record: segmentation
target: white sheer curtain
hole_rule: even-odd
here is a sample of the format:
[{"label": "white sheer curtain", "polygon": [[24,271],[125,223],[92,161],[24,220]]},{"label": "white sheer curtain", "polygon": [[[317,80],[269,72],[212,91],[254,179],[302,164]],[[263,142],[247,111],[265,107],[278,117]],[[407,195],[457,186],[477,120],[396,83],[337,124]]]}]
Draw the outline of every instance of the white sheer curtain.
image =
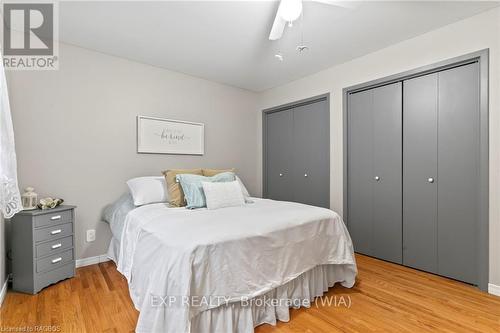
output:
[{"label": "white sheer curtain", "polygon": [[14,139],[14,135],[8,95],[5,71],[3,64],[3,59],[0,53],[0,211],[5,218],[9,218],[22,209],[21,200],[18,186],[17,175],[17,166]]}]

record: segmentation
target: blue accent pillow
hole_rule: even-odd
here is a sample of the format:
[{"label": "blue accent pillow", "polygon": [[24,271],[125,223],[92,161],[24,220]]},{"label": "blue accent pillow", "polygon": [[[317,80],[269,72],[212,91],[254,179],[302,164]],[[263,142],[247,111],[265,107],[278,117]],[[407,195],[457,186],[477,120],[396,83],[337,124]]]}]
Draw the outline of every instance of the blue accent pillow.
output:
[{"label": "blue accent pillow", "polygon": [[223,172],[211,177],[207,177],[199,175],[189,174],[180,174],[176,176],[176,179],[180,184],[184,193],[185,198],[187,202],[186,208],[191,209],[206,207],[206,199],[203,190],[202,182],[230,182],[235,180],[235,174],[232,172]]}]

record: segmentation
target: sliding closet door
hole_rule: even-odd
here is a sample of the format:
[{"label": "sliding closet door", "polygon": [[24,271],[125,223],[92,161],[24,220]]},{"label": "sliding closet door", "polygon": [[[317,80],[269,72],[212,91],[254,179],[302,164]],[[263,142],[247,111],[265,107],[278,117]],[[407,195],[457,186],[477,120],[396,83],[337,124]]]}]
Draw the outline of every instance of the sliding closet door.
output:
[{"label": "sliding closet door", "polygon": [[271,199],[287,201],[293,201],[293,195],[292,156],[293,148],[292,144],[293,138],[293,110],[288,110],[267,114],[266,129],[266,171],[267,179],[266,183],[267,189],[267,197]]},{"label": "sliding closet door", "polygon": [[408,266],[427,271],[437,273],[438,269],[437,244],[437,188],[438,130],[437,126],[438,114],[438,73],[428,75],[404,81],[403,134],[403,150],[404,154],[403,175],[403,263]]},{"label": "sliding closet door", "polygon": [[444,71],[439,73],[438,162],[438,242],[439,274],[467,282],[476,284],[478,280],[477,273],[477,241],[479,198],[479,155],[480,151],[479,132],[479,63],[467,65]]},{"label": "sliding closet door", "polygon": [[397,83],[373,89],[373,176],[375,181],[373,187],[373,252],[376,257],[398,263],[402,263],[402,83]]},{"label": "sliding closet door", "polygon": [[349,95],[348,109],[348,224],[356,251],[394,262],[400,263],[402,259],[402,119],[402,83],[397,83]]},{"label": "sliding closet door", "polygon": [[329,208],[330,204],[329,197],[330,188],[329,173],[330,140],[329,133],[329,111],[326,99],[310,104],[297,107],[293,109],[293,169],[294,201],[321,207]]}]

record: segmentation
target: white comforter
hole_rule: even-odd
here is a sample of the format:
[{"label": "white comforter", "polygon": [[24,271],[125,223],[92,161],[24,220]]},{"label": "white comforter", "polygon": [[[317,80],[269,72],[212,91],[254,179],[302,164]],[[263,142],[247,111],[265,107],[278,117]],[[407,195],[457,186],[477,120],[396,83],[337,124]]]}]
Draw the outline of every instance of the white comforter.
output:
[{"label": "white comforter", "polygon": [[126,217],[117,269],[126,276],[134,305],[140,312],[136,332],[189,332],[191,319],[202,311],[219,306],[224,303],[250,299],[282,285],[318,265],[325,264],[340,264],[349,267],[348,273],[341,285],[352,287],[357,272],[351,239],[341,218],[331,210],[294,203],[260,199],[255,199],[255,203],[237,207],[214,210],[189,210],[181,208],[169,208],[164,204],[147,205],[131,211]]}]

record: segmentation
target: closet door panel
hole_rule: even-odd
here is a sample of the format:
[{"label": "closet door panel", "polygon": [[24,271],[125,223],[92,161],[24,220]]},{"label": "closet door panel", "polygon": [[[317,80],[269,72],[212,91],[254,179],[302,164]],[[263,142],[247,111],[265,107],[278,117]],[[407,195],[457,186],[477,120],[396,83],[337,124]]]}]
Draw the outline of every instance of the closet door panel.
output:
[{"label": "closet door panel", "polygon": [[267,129],[266,138],[267,144],[266,149],[267,160],[266,164],[267,172],[267,178],[266,182],[267,188],[267,197],[271,199],[287,201],[293,201],[292,160],[292,153],[293,149],[292,145],[293,133],[293,110],[286,110],[267,114]]},{"label": "closet door panel", "polygon": [[479,186],[479,153],[480,149],[479,132],[479,65],[476,63],[447,70],[439,73],[439,89],[438,148],[439,152],[438,167],[438,244],[439,273],[459,280],[471,283],[477,283],[476,246],[477,235]]},{"label": "closet door panel", "polygon": [[373,127],[373,168],[371,181],[373,185],[373,254],[379,258],[398,263],[402,263],[402,83],[397,83],[373,89],[372,115]]},{"label": "closet door panel", "polygon": [[348,106],[348,190],[348,220],[347,222],[354,246],[356,252],[372,255],[372,242],[373,226],[372,222],[373,214],[373,195],[372,191],[373,181],[373,149],[372,140],[373,136],[372,115],[372,91],[365,91],[349,95]]},{"label": "closet door panel", "polygon": [[438,269],[437,244],[437,153],[438,74],[431,74],[409,80],[404,82],[403,132],[403,185],[403,263],[408,266],[427,271],[437,273]]},{"label": "closet door panel", "polygon": [[325,100],[297,107],[293,109],[293,171],[294,201],[321,207],[329,208],[330,204],[329,199],[330,186],[329,177],[329,158],[330,154],[329,119],[329,112],[326,100]]}]

